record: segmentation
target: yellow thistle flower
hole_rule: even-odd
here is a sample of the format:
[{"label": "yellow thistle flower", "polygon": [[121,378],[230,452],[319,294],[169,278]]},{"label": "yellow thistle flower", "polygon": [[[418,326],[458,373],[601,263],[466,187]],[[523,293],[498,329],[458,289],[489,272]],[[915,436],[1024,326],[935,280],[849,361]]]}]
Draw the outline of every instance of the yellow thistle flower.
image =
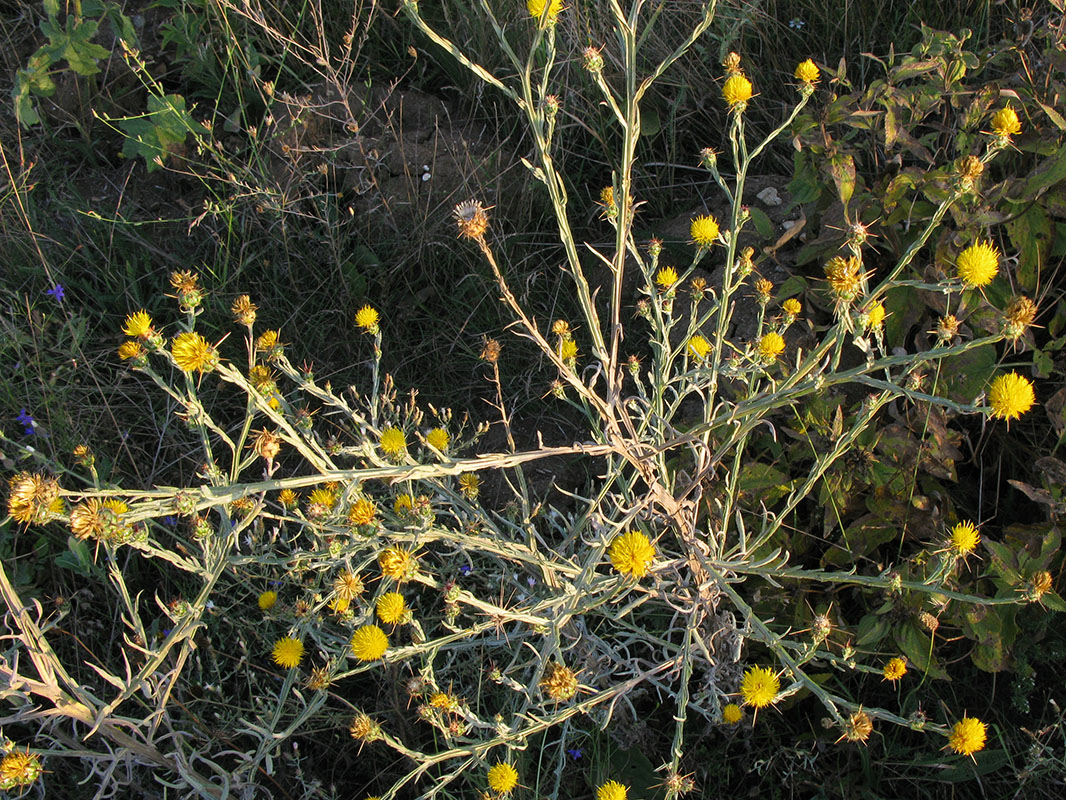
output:
[{"label": "yellow thistle flower", "polygon": [[286,509],[293,509],[298,505],[300,497],[298,493],[291,489],[282,489],[278,495],[278,502]]},{"label": "yellow thistle flower", "polygon": [[547,22],[550,24],[554,22],[563,9],[563,0],[527,0],[527,9],[530,16],[534,19],[540,19],[547,6]]},{"label": "yellow thistle flower", "polygon": [[446,692],[437,692],[432,694],[429,700],[430,707],[449,712],[458,712],[461,708],[461,704],[458,698]]},{"label": "yellow thistle flower", "polygon": [[330,686],[332,679],[328,668],[322,667],[313,667],[305,685],[310,689],[314,691],[321,691],[326,689]]},{"label": "yellow thistle flower", "polygon": [[458,479],[459,488],[463,495],[469,500],[474,500],[478,497],[480,489],[480,479],[475,473],[462,473]]},{"label": "yellow thistle flower", "polygon": [[785,349],[785,343],[783,338],[778,332],[770,331],[760,338],[757,346],[757,350],[760,360],[767,363],[774,362],[777,358]]},{"label": "yellow thistle flower", "polygon": [[24,752],[15,750],[4,756],[0,763],[0,790],[9,791],[15,788],[32,784],[43,772],[39,756],[30,753],[28,749]]},{"label": "yellow thistle flower", "polygon": [[378,311],[369,305],[365,305],[357,311],[355,318],[355,322],[358,327],[369,333],[376,334],[379,330],[379,322],[380,316]]},{"label": "yellow thistle flower", "polygon": [[555,702],[564,702],[571,699],[576,695],[579,685],[577,674],[561,663],[553,662],[546,667],[539,685],[542,692]]},{"label": "yellow thistle flower", "polygon": [[894,657],[886,663],[883,669],[883,679],[889,681],[896,681],[901,679],[907,672],[907,660],[903,657]]},{"label": "yellow thistle flower", "polygon": [[402,517],[413,513],[414,498],[408,493],[400,493],[395,499],[393,505],[393,512],[398,516]]},{"label": "yellow thistle flower", "polygon": [[1028,411],[1035,403],[1035,396],[1033,386],[1029,380],[1014,372],[998,376],[991,383],[988,394],[989,402],[992,409],[991,417],[1009,420],[1018,418],[1022,414]]},{"label": "yellow thistle flower", "polygon": [[723,96],[731,110],[743,111],[752,96],[753,88],[751,82],[743,75],[738,73],[730,76],[725,82],[722,90]]},{"label": "yellow thistle flower", "polygon": [[846,721],[844,733],[841,739],[845,738],[849,741],[856,742],[866,742],[873,731],[873,721],[869,715],[860,708],[850,715]]},{"label": "yellow thistle flower", "polygon": [[267,330],[256,339],[256,348],[264,353],[271,354],[275,352],[283,346],[280,341],[280,331],[276,330]]},{"label": "yellow thistle flower", "polygon": [[431,446],[442,453],[446,452],[450,441],[450,437],[448,433],[444,428],[439,427],[431,430],[426,436],[426,442]]},{"label": "yellow thistle flower", "polygon": [[172,355],[175,363],[183,372],[207,372],[212,370],[217,366],[219,359],[216,349],[201,335],[195,332],[185,332],[178,335],[174,340],[172,346]]},{"label": "yellow thistle flower", "polygon": [[578,346],[575,340],[571,339],[565,339],[560,342],[559,351],[560,357],[564,362],[569,363],[576,361],[579,354]]},{"label": "yellow thistle flower", "polygon": [[128,512],[128,506],[123,501],[111,499],[102,501],[96,498],[90,499],[72,508],[70,516],[70,527],[76,538],[80,539],[95,538],[104,540],[121,541],[130,531],[129,526],[122,521],[122,516]]},{"label": "yellow thistle flower", "polygon": [[353,503],[348,512],[348,521],[351,526],[365,526],[370,524],[374,519],[376,515],[376,507],[373,502],[366,498],[359,498]]},{"label": "yellow thistle flower", "polygon": [[388,638],[378,626],[372,624],[362,626],[355,631],[351,642],[351,650],[354,657],[362,661],[373,661],[382,657],[386,652],[389,646]]},{"label": "yellow thistle flower", "polygon": [[956,263],[957,274],[968,287],[982,287],[988,285],[997,275],[1000,255],[998,249],[989,241],[975,243],[964,249],[957,258]]},{"label": "yellow thistle flower", "polygon": [[391,427],[384,430],[381,435],[380,442],[380,446],[383,453],[390,458],[397,459],[406,453],[407,444],[404,432],[398,428]]},{"label": "yellow thistle flower", "polygon": [[334,591],[337,596],[350,601],[361,595],[365,589],[364,583],[358,575],[347,569],[343,569],[334,580],[332,585]]},{"label": "yellow thistle flower", "polygon": [[8,513],[18,522],[25,524],[42,524],[48,521],[52,513],[62,513],[62,501],[59,495],[60,487],[55,479],[36,473],[21,472],[9,479]]},{"label": "yellow thistle flower", "polygon": [[628,794],[628,787],[614,780],[610,780],[601,785],[597,790],[596,800],[627,800]]},{"label": "yellow thistle flower", "polygon": [[1010,104],[998,111],[993,115],[991,123],[993,132],[999,136],[1005,138],[1021,133],[1021,126],[1019,117]]},{"label": "yellow thistle flower", "polygon": [[128,337],[145,339],[153,333],[153,321],[146,311],[140,310],[127,316],[122,330]]},{"label": "yellow thistle flower", "polygon": [[655,279],[656,284],[664,291],[668,290],[678,282],[679,278],[678,274],[675,268],[667,266],[659,269],[656,274]]},{"label": "yellow thistle flower", "polygon": [[1042,570],[1034,573],[1029,579],[1027,583],[1026,594],[1026,599],[1032,602],[1037,602],[1049,591],[1053,588],[1054,580],[1049,571]]},{"label": "yellow thistle flower", "polygon": [[646,535],[637,531],[633,531],[616,536],[608,549],[608,556],[613,566],[620,574],[631,576],[638,579],[645,576],[656,555],[654,547]]},{"label": "yellow thistle flower", "polygon": [[702,248],[709,248],[718,240],[720,233],[720,228],[716,219],[710,215],[701,215],[691,220],[690,228],[690,236],[692,242]]},{"label": "yellow thistle flower", "polygon": [[780,688],[779,678],[769,667],[752,667],[747,669],[741,681],[740,692],[744,703],[757,709],[766,707],[774,703]]},{"label": "yellow thistle flower", "polygon": [[824,269],[831,291],[836,299],[841,302],[849,302],[855,299],[859,292],[863,275],[861,262],[855,257],[846,258],[838,256],[833,258],[825,265]]},{"label": "yellow thistle flower", "polygon": [[795,78],[805,84],[813,84],[818,82],[820,78],[820,71],[816,64],[809,58],[797,65],[794,74]]},{"label": "yellow thistle flower", "polygon": [[964,755],[971,756],[985,747],[987,736],[986,725],[978,719],[965,716],[953,726],[949,738],[948,747],[955,752]]},{"label": "yellow thistle flower", "polygon": [[976,548],[980,541],[980,536],[976,527],[971,521],[961,521],[952,528],[950,536],[951,546],[951,550],[956,553],[961,555],[965,555],[971,552]]},{"label": "yellow thistle flower", "polygon": [[691,355],[700,360],[704,360],[711,350],[711,344],[702,336],[698,334],[691,337],[688,341],[687,348]]},{"label": "yellow thistle flower", "polygon": [[146,355],[146,351],[139,341],[131,340],[127,340],[120,345],[118,349],[118,354],[121,360],[140,360]]},{"label": "yellow thistle flower", "polygon": [[882,302],[878,302],[867,309],[865,313],[867,320],[867,327],[871,330],[875,330],[881,327],[886,317],[886,310]]},{"label": "yellow thistle flower", "polygon": [[616,211],[615,202],[615,195],[613,186],[607,186],[601,189],[599,200],[599,203],[609,214],[612,210]]},{"label": "yellow thistle flower", "polygon": [[396,624],[402,621],[408,611],[405,599],[402,594],[395,592],[388,592],[379,597],[376,604],[376,612],[379,619],[386,624]]},{"label": "yellow thistle flower", "polygon": [[305,650],[304,645],[301,640],[290,637],[285,637],[276,641],[274,645],[272,657],[275,663],[284,668],[295,668],[300,664]]},{"label": "yellow thistle flower", "polygon": [[958,333],[959,327],[959,323],[957,319],[954,315],[946,315],[938,320],[937,328],[934,330],[939,340],[946,342],[950,342]]},{"label": "yellow thistle flower", "polygon": [[274,607],[278,598],[277,591],[269,590],[261,593],[258,597],[258,607],[263,611],[267,611]]},{"label": "yellow thistle flower", "polygon": [[308,505],[318,505],[324,507],[327,511],[333,508],[337,501],[336,495],[328,489],[323,487],[313,489],[308,499]]},{"label": "yellow thistle flower", "polygon": [[383,576],[398,582],[403,582],[409,580],[417,573],[418,565],[418,559],[412,552],[401,547],[389,547],[380,554],[378,560]]},{"label": "yellow thistle flower", "polygon": [[349,732],[352,737],[362,742],[367,742],[377,740],[381,735],[381,730],[380,725],[369,716],[362,712],[358,712],[354,716],[349,728]]},{"label": "yellow thistle flower", "polygon": [[256,320],[258,307],[251,301],[249,296],[247,294],[238,296],[231,307],[231,312],[239,324],[250,326],[254,324]]},{"label": "yellow thistle flower", "polygon": [[487,778],[489,789],[499,795],[503,795],[512,791],[517,784],[518,778],[518,774],[515,768],[511,764],[504,762],[498,762],[488,770]]},{"label": "yellow thistle flower", "polygon": [[754,287],[758,296],[759,301],[764,304],[769,301],[769,297],[773,290],[773,283],[766,279],[762,278],[757,280]]},{"label": "yellow thistle flower", "polygon": [[1016,296],[1011,299],[1004,314],[1003,333],[1011,339],[1016,340],[1022,336],[1035,319],[1037,312],[1037,306],[1032,300],[1025,296]]},{"label": "yellow thistle flower", "polygon": [[794,317],[798,316],[802,310],[802,305],[796,298],[788,298],[782,304],[782,310],[788,315]]},{"label": "yellow thistle flower", "polygon": [[741,721],[743,717],[743,712],[739,705],[733,703],[729,703],[722,708],[722,720],[724,724],[733,725]]}]

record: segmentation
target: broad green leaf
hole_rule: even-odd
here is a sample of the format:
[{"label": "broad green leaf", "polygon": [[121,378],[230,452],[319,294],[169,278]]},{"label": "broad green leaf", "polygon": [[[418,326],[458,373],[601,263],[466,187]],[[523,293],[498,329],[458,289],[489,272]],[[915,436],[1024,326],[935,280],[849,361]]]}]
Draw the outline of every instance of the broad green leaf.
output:
[{"label": "broad green leaf", "polygon": [[950,680],[950,676],[939,664],[935,656],[930,634],[923,629],[919,629],[916,622],[908,621],[896,627],[894,637],[902,653],[907,656],[908,660],[930,677],[936,679]]},{"label": "broad green leaf", "polygon": [[1034,204],[1023,214],[1005,224],[1013,247],[1018,251],[1017,281],[1029,293],[1035,291],[1052,242],[1052,225],[1046,213],[1039,205]]}]

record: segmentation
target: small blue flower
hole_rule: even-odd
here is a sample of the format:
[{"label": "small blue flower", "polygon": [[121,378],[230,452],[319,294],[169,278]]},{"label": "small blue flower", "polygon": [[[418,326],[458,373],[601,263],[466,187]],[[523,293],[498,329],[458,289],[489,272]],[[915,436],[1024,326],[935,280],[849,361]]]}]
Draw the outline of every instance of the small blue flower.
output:
[{"label": "small blue flower", "polygon": [[61,303],[65,297],[65,292],[63,287],[59,284],[55,284],[53,288],[47,291],[46,293],[54,298],[57,303]]},{"label": "small blue flower", "polygon": [[583,750],[580,748],[574,748],[568,749],[565,752],[575,760],[579,760],[583,755]]},{"label": "small blue flower", "polygon": [[20,413],[17,418],[17,421],[24,426],[24,435],[31,436],[35,434],[35,429],[37,424],[34,418],[27,412],[25,408],[21,408]]},{"label": "small blue flower", "polygon": [[459,573],[464,576],[469,575],[472,571],[472,566],[465,564],[459,567]]},{"label": "small blue flower", "polygon": [[167,515],[162,520],[163,524],[169,527],[175,527],[177,524],[177,517]]}]

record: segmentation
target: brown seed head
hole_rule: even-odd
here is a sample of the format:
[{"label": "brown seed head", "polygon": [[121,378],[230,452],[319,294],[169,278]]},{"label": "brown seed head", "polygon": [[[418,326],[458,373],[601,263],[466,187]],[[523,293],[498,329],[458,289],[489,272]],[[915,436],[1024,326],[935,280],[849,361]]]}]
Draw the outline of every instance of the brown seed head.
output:
[{"label": "brown seed head", "polygon": [[489,227],[489,216],[486,208],[477,200],[468,200],[457,205],[454,210],[454,215],[458,228],[460,237],[477,241],[482,240]]}]

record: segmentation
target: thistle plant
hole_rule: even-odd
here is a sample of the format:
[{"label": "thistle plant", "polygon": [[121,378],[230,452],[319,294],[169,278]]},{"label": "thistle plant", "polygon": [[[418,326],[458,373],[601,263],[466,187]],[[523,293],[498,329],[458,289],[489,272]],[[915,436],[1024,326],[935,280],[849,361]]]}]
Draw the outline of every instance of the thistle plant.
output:
[{"label": "thistle plant", "polygon": [[[869,265],[869,231],[855,220],[844,249],[824,266],[830,321],[796,337],[806,312],[797,298],[774,299],[746,206],[752,165],[817,95],[820,70],[809,60],[796,67],[796,102],[769,136],[753,142],[744,120],[759,96],[736,54],[726,57],[720,98],[727,115],[724,155],[709,147],[699,156],[709,187],[723,196],[729,213],[694,217],[687,265],[665,265],[661,241],[638,242],[633,228],[642,196],[655,189],[634,179],[643,98],[711,26],[716,4],[710,1],[673,51],[642,72],[638,51],[660,16],[647,3],[610,1],[615,40],[584,52],[584,75],[618,128],[610,191],[600,195],[609,245],[585,245],[574,234],[572,189],[557,167],[559,23],[571,10],[556,2],[530,2],[519,35],[484,1],[479,6],[513,69],[502,77],[482,66],[408,0],[403,7],[411,23],[465,69],[513,104],[532,140],[531,177],[548,197],[580,320],[537,320],[511,288],[487,200],[471,197],[453,211],[457,233],[488,265],[517,335],[534,344],[557,375],[550,393],[582,414],[586,434],[574,444],[521,447],[512,434],[497,365],[507,352],[494,340],[484,345],[509,446],[505,452],[479,451],[483,425],[399,391],[388,374],[387,315],[368,303],[351,320],[368,353],[365,380],[341,391],[294,364],[281,330],[261,330],[249,295],[231,304],[244,352],[201,331],[203,305],[217,301],[188,270],[173,274],[176,314],[164,322],[132,310],[118,355],[142,379],[170,397],[198,449],[198,484],[138,490],[104,484],[93,471],[86,490],[38,465],[11,477],[7,510],[19,525],[64,525],[96,551],[92,574],[125,629],[115,652],[77,677],[48,641],[58,619],[22,599],[0,566],[0,587],[9,611],[4,694],[15,708],[0,723],[34,723],[45,753],[72,749],[110,781],[121,763],[203,797],[255,797],[264,776],[278,774],[284,743],[310,729],[339,731],[361,750],[398,755],[404,766],[366,789],[382,797],[443,796],[473,788],[493,796],[560,796],[567,755],[587,726],[607,728],[635,718],[645,691],[669,705],[671,747],[655,757],[668,796],[693,791],[687,745],[695,725],[773,724],[766,710],[801,692],[816,699],[843,742],[864,742],[880,724],[897,724],[939,734],[954,752],[970,758],[986,745],[986,725],[960,708],[936,722],[844,695],[820,673],[859,675],[872,684],[907,679],[907,660],[872,655],[836,635],[827,612],[802,633],[760,611],[758,594],[798,586],[853,591],[936,618],[929,610],[1033,603],[1032,582],[993,597],[968,591],[960,576],[980,537],[972,524],[883,569],[829,569],[793,557],[780,538],[832,472],[859,450],[890,404],[1015,420],[1036,402],[1028,379],[1011,372],[965,404],[938,393],[925,377],[949,359],[1010,340],[1010,331],[963,340],[939,331],[921,352],[889,352],[883,337],[886,293],[903,283],[943,296],[948,316],[984,299],[980,293],[1001,267],[995,248],[981,244],[959,256],[956,274],[920,281],[908,270],[971,184],[952,181],[930,219],[889,267]],[[745,471],[760,458],[763,430],[777,431],[797,406],[846,387],[859,398],[799,475],[789,476],[775,500],[753,507],[745,491]],[[525,482],[524,466],[557,457],[597,459],[597,477],[566,513],[538,502]],[[484,506],[477,487],[492,472],[514,493],[502,509]],[[744,342],[734,335],[738,301],[750,295],[757,307],[754,335]],[[243,413],[222,413],[204,400],[206,383],[230,390]],[[978,160],[985,165],[1016,131],[1016,118],[999,123]],[[626,798],[624,782],[589,775],[598,798]],[[227,743],[197,735],[208,708]],[[96,735],[76,745],[63,730],[65,719]],[[641,296],[634,303],[623,287],[635,272]],[[194,677],[205,693],[186,691]]]}]

